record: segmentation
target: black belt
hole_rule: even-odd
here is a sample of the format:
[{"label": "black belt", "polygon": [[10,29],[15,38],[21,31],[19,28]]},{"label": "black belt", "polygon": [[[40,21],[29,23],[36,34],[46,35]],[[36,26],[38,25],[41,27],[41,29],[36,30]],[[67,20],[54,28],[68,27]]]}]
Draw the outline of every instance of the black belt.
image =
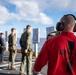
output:
[{"label": "black belt", "polygon": [[16,44],[9,44],[9,46],[14,46],[12,45],[16,46]]}]

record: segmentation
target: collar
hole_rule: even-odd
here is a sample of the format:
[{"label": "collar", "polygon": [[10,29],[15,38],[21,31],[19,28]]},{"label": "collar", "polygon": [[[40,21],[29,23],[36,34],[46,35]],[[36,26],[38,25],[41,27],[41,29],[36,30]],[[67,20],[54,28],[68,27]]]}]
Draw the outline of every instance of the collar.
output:
[{"label": "collar", "polygon": [[75,36],[74,33],[75,32],[61,32],[61,35],[70,36]]}]

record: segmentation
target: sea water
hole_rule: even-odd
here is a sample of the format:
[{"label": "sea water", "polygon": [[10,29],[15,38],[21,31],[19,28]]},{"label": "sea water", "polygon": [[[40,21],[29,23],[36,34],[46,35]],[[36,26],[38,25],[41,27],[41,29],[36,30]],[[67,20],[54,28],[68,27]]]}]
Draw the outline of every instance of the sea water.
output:
[{"label": "sea water", "polygon": [[[40,42],[38,44],[38,51],[40,51],[43,45],[46,40],[45,38],[40,38]],[[20,40],[18,37],[17,42],[17,48],[20,49],[19,39]],[[34,51],[34,45],[32,41],[32,48]]]}]

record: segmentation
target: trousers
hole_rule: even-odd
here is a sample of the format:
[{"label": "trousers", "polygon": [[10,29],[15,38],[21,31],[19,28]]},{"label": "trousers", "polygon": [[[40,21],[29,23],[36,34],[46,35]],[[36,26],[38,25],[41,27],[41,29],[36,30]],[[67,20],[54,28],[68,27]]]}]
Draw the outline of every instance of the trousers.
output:
[{"label": "trousers", "polygon": [[17,52],[17,50],[14,51],[10,50],[9,53],[9,63],[8,61],[9,66],[15,67],[14,66],[15,60]]},{"label": "trousers", "polygon": [[[24,73],[26,69],[26,71],[27,75],[32,75],[32,56],[28,55],[24,53],[22,53],[21,63],[20,70],[21,73]],[[25,66],[26,64],[26,68]]]}]

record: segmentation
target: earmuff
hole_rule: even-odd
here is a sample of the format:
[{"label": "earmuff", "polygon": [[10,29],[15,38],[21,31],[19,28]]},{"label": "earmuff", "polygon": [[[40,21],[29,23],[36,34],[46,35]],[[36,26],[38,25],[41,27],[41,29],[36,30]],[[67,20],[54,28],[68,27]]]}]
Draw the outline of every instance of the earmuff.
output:
[{"label": "earmuff", "polygon": [[58,31],[62,31],[63,29],[63,23],[59,22],[57,22],[56,27],[57,32]]},{"label": "earmuff", "polygon": [[73,32],[76,32],[76,22],[73,30]]},{"label": "earmuff", "polygon": [[[58,31],[62,31],[64,27],[64,23],[63,22],[61,23],[62,22],[57,22],[56,27],[57,32]],[[64,17],[66,17],[70,15],[73,16],[73,17],[76,21],[76,17],[72,14],[68,14],[63,16]],[[73,31],[76,32],[76,24],[75,27]]]}]

